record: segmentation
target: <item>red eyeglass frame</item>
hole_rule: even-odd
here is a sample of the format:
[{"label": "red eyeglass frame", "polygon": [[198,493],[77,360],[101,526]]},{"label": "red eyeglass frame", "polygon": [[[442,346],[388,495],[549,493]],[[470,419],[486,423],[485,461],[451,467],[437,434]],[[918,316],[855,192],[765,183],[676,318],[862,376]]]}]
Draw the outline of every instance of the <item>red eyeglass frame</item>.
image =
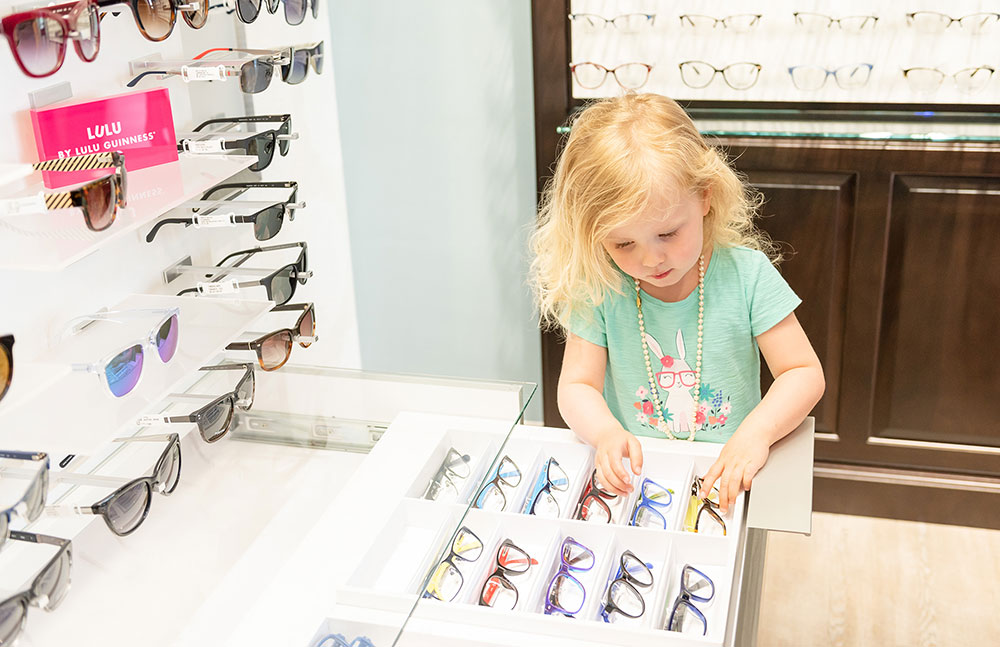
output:
[{"label": "red eyeglass frame", "polygon": [[[64,64],[67,40],[72,40],[79,58],[85,62],[91,62],[95,60],[100,50],[100,20],[95,21],[93,36],[95,50],[91,59],[85,56],[79,39],[70,37],[75,30],[71,28],[80,14],[88,10],[92,6],[96,12],[98,8],[96,0],[79,0],[69,3],[11,14],[0,19],[0,31],[6,38],[16,63],[24,74],[33,78],[43,78],[56,73]],[[14,39],[14,27],[23,22],[42,18],[58,22],[64,30],[65,35],[60,45],[57,63],[51,71],[41,74],[33,73],[26,68],[17,49]]]}]

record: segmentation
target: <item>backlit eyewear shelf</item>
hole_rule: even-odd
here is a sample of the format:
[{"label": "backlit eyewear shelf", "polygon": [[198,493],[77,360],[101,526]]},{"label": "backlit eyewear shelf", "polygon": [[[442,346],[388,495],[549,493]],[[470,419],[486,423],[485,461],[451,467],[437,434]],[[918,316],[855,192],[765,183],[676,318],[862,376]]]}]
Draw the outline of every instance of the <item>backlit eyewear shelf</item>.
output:
[{"label": "backlit eyewear shelf", "polygon": [[[179,308],[179,336],[176,353],[168,363],[162,363],[154,350],[147,347],[139,383],[133,391],[121,397],[115,397],[96,375],[77,371],[69,372],[14,410],[0,415],[6,449],[43,449],[59,460],[65,454],[89,455],[111,439],[135,431],[135,420],[169,394],[186,385],[200,366],[210,363],[231,340],[237,337],[273,306],[269,301],[195,299],[148,295],[131,295],[110,309],[117,310]],[[121,323],[98,321],[78,334],[64,339],[38,361],[56,365],[96,362],[103,357],[145,337],[154,323],[149,316],[128,317]]]},{"label": "backlit eyewear shelf", "polygon": [[[79,208],[66,209],[0,219],[0,270],[53,271],[64,269],[109,244],[145,227],[165,213],[190,200],[199,198],[205,191],[252,165],[258,158],[242,155],[208,156],[181,154],[177,161],[128,173],[128,206],[119,210],[114,223],[105,231],[95,232],[87,229]],[[4,197],[26,196],[44,190],[40,181],[30,186],[6,190]]]}]

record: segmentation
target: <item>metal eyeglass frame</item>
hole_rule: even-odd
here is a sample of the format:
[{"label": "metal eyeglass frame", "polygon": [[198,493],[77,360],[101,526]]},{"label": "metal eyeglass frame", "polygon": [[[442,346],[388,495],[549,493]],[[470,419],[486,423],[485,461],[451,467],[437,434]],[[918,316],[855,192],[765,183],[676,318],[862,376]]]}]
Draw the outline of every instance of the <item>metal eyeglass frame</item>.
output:
[{"label": "metal eyeglass frame", "polygon": [[140,346],[144,360],[146,347],[150,346],[158,351],[154,354],[164,364],[170,361],[176,353],[176,348],[171,358],[165,361],[160,358],[156,341],[158,332],[172,317],[178,317],[177,323],[178,329],[178,345],[180,336],[179,327],[179,307],[172,308],[142,309],[115,311],[104,311],[74,318],[67,325],[70,334],[76,334],[96,321],[111,321],[120,323],[115,317],[147,314],[164,313],[145,338],[136,340],[107,355],[99,361],[91,363],[77,363],[71,364],[71,370],[95,374],[107,390],[113,397],[123,397],[137,389],[146,371],[144,362],[134,386],[120,396],[114,394],[109,383],[106,370],[112,360],[135,346]]},{"label": "metal eyeglass frame", "polygon": [[[21,605],[21,620],[8,636],[0,636],[4,644],[14,644],[26,625],[28,607],[33,605],[50,612],[58,607],[70,588],[72,565],[72,549],[70,540],[53,536],[21,531],[11,531],[10,538],[19,541],[58,546],[59,550],[53,555],[32,581],[31,585],[22,591],[11,596],[0,602],[0,611],[13,604]],[[55,599],[41,592],[43,582],[50,580],[52,570],[61,567],[64,554],[67,559],[67,573],[64,587]],[[59,582],[58,577],[55,582]]]},{"label": "metal eyeglass frame", "polygon": [[[747,90],[753,87],[759,79],[760,73],[762,68],[761,64],[751,62],[743,61],[732,63],[722,68],[716,68],[711,64],[701,60],[688,60],[678,64],[681,74],[681,80],[687,86],[694,89],[702,89],[709,86],[712,82],[717,74],[721,74],[725,83],[731,88],[738,91]],[[731,82],[726,73],[730,69],[739,65],[746,65],[753,66],[755,70],[753,81],[749,85],[743,86],[736,86]],[[693,65],[698,64],[704,65],[712,69],[713,73],[706,83],[700,85],[692,85],[685,77],[684,70],[686,65]]]},{"label": "metal eyeglass frame", "polygon": [[[802,18],[806,16],[813,18],[811,19],[819,18],[826,21],[826,28],[831,29],[835,23],[838,28],[844,31],[860,33],[870,25],[872,30],[876,27],[879,17],[872,15],[856,15],[844,16],[837,18],[824,14],[813,12],[793,12],[794,21],[798,26],[807,27]],[[861,19],[861,24],[855,28],[853,27],[844,27],[843,22],[852,19]]]},{"label": "metal eyeglass frame", "polygon": [[[639,589],[648,589],[653,586],[654,580],[651,570],[652,566],[644,562],[630,550],[625,550],[620,557],[618,570],[614,578],[609,584],[605,594],[605,603],[601,612],[602,619],[609,624],[611,613],[617,613],[625,617],[635,619],[641,617],[645,610],[645,601]],[[641,604],[642,608],[640,612],[635,615],[627,613],[612,600],[612,590],[618,582],[632,590]],[[649,577],[647,582],[642,582],[632,574],[627,567],[625,560],[630,557],[641,566]]]},{"label": "metal eyeglass frame", "polygon": [[[742,29],[749,30],[759,25],[762,18],[761,14],[744,13],[730,15],[720,19],[715,17],[702,14],[683,14],[678,17],[682,27],[698,28],[700,26],[692,19],[697,18],[704,19],[713,21],[711,29],[715,29],[720,24],[726,29],[731,29],[738,32]],[[730,24],[734,19],[746,17],[750,18],[749,23],[744,27],[736,27]]]},{"label": "metal eyeglass frame", "polygon": [[[992,12],[975,12],[958,18],[954,18],[949,15],[933,11],[918,11],[905,14],[908,26],[913,26],[917,16],[922,14],[938,16],[939,24],[943,25],[940,30],[928,33],[941,33],[951,27],[951,25],[957,22],[961,28],[967,28],[963,21],[978,16],[983,16],[987,18],[982,21],[978,27],[973,26],[968,28],[973,30],[972,34],[982,33],[982,26],[987,24],[992,25],[1000,21],[1000,13]],[[941,19],[947,18],[949,22],[946,25]]]},{"label": "metal eyeglass frame", "polygon": [[[154,491],[166,496],[173,493],[179,483],[182,463],[179,434],[174,433],[163,435],[135,436],[114,439],[115,442],[168,442],[149,475],[128,480],[119,486],[113,492],[92,505],[78,506],[62,505],[46,506],[46,513],[55,516],[82,515],[98,515],[103,518],[108,528],[117,536],[126,536],[136,531],[147,518]],[[110,519],[108,511],[118,497],[138,484],[144,484],[146,500],[141,518],[133,527],[123,532],[115,528]],[[99,475],[79,474],[65,474],[59,481],[77,485],[112,486],[122,483],[124,479]],[[164,466],[176,450],[176,477],[172,485],[159,480]],[[173,471],[166,471],[164,477],[168,477]]]},{"label": "metal eyeglass frame", "polygon": [[[605,29],[609,23],[616,29],[624,33],[634,33],[646,27],[651,27],[655,25],[656,14],[649,14],[638,12],[631,12],[633,13],[620,14],[610,19],[598,14],[588,13],[572,13],[568,14],[568,19],[575,24],[579,24],[596,31]],[[642,19],[642,25],[633,30],[625,27],[621,27],[617,21],[622,18],[631,18],[638,17]],[[584,21],[592,23],[588,26]]]},{"label": "metal eyeglass frame", "polygon": [[[475,507],[481,509],[485,503],[485,497],[488,491],[494,488],[500,493],[503,503],[499,510],[501,511],[505,510],[508,502],[506,495],[500,484],[506,485],[511,488],[517,488],[523,475],[513,459],[505,454],[498,463],[493,478],[483,485],[477,494],[475,500]],[[512,470],[504,471],[503,468],[505,462],[510,464]],[[516,481],[509,480],[516,475]]]},{"label": "metal eyeglass frame", "polygon": [[[0,511],[0,523],[2,527],[0,531],[0,548],[2,548],[10,534],[10,521],[15,514],[30,523],[38,519],[44,509],[48,491],[50,459],[47,453],[0,450],[0,459],[9,459],[40,462],[41,466],[31,477],[29,484],[20,498],[8,507]],[[29,506],[29,494],[36,494],[38,502],[35,506]]]},{"label": "metal eyeglass frame", "polygon": [[584,518],[583,513],[584,508],[588,507],[588,500],[598,503],[607,514],[608,519],[605,523],[611,523],[613,516],[610,506],[607,501],[618,499],[618,495],[605,491],[599,487],[596,480],[597,472],[596,467],[592,472],[589,483],[584,489],[577,504],[573,519],[589,521],[589,519]]},{"label": "metal eyeglass frame", "polygon": [[[787,68],[788,73],[792,81],[794,86],[798,89],[806,91],[813,91],[818,90],[825,86],[827,79],[831,76],[833,76],[838,87],[845,90],[860,88],[866,85],[870,79],[871,72],[873,68],[873,64],[863,63],[840,66],[834,69],[830,69],[817,65],[798,65]],[[802,87],[796,79],[795,71],[805,69],[810,69],[825,72],[825,76],[819,86],[813,87]],[[843,70],[851,70],[856,71],[863,70],[866,76],[863,82],[853,88],[849,86],[845,87],[837,74]]]},{"label": "metal eyeglass frame", "polygon": [[[208,443],[216,442],[228,434],[234,421],[236,408],[246,411],[252,408],[255,396],[255,375],[253,363],[233,363],[199,367],[203,371],[221,371],[244,370],[244,374],[237,382],[233,390],[216,397],[191,394],[171,394],[171,399],[180,399],[212,397],[210,402],[187,415],[175,416],[158,414],[142,416],[135,422],[140,426],[167,424],[195,423],[203,440]],[[213,436],[208,436],[209,423],[206,418],[207,413],[219,406],[228,403],[228,411],[225,423],[221,430]],[[249,390],[249,398],[241,398],[241,393]]]},{"label": "metal eyeglass frame", "polygon": [[[443,485],[446,483],[454,490],[456,499],[460,496],[460,491],[454,480],[466,480],[471,474],[469,467],[471,457],[467,454],[461,454],[452,446],[448,451],[444,460],[425,490],[423,498],[429,500],[439,500],[440,492],[444,491]],[[461,474],[451,466],[459,464],[465,466],[465,475]]]},{"label": "metal eyeglass frame", "polygon": [[[566,537],[563,541],[559,552],[560,560],[560,566],[551,579],[546,592],[544,608],[543,613],[548,614],[557,612],[569,617],[573,617],[581,611],[586,601],[586,588],[580,580],[571,573],[576,572],[586,572],[591,570],[596,563],[596,557],[593,551],[571,537]],[[576,583],[583,593],[583,599],[579,608],[572,612],[564,608],[552,600],[555,585],[560,577],[564,577]],[[583,550],[585,555],[589,555],[592,564],[585,568],[567,562],[566,554],[573,546]]]},{"label": "metal eyeglass frame", "polygon": [[[673,491],[648,478],[644,478],[640,487],[639,494],[634,505],[629,524],[631,526],[636,526],[636,520],[640,510],[644,508],[657,515],[662,522],[662,528],[666,529],[667,525],[667,521],[662,511],[668,509],[672,502]],[[665,503],[655,500],[647,495],[647,487],[650,485],[655,486],[667,494],[668,499]]]},{"label": "metal eyeglass frame", "polygon": [[[556,507],[557,512],[556,517],[560,516],[561,512],[559,503],[551,493],[553,489],[560,492],[567,491],[569,484],[569,478],[565,471],[553,457],[549,457],[546,461],[540,473],[540,477],[544,475],[545,484],[533,495],[530,505],[527,510],[528,514],[535,515],[535,509],[542,495],[547,493]],[[553,467],[558,469],[562,474],[562,478],[552,479],[552,473]]]},{"label": "metal eyeglass frame", "polygon": [[[708,624],[707,619],[700,609],[695,606],[692,601],[707,603],[714,597],[715,589],[713,580],[700,570],[686,563],[682,570],[680,580],[680,590],[672,606],[671,613],[666,626],[667,631],[680,631],[673,628],[679,609],[684,608],[689,609],[702,623],[703,630],[701,635],[707,635]],[[685,575],[689,572],[697,573],[711,585],[711,592],[707,597],[694,594],[685,584]]]},{"label": "metal eyeglass frame", "polygon": [[[508,537],[498,546],[494,571],[486,578],[480,591],[478,602],[479,606],[494,607],[486,601],[486,591],[491,581],[495,578],[505,584],[508,589],[514,592],[515,599],[511,609],[516,606],[519,597],[519,593],[515,585],[510,581],[509,576],[514,576],[526,574],[531,566],[539,564],[526,551],[515,544]],[[525,557],[523,570],[516,570],[500,563],[500,555],[505,550],[513,549]]]}]

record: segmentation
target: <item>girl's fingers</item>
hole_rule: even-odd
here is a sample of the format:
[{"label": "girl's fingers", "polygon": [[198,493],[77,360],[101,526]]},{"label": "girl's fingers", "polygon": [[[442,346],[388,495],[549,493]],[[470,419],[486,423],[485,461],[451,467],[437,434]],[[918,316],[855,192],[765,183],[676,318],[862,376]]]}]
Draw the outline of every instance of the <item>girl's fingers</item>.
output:
[{"label": "girl's fingers", "polygon": [[633,472],[636,476],[641,475],[643,458],[642,449],[640,442],[634,435],[629,434],[627,441],[628,455]]},{"label": "girl's fingers", "polygon": [[707,498],[712,490],[713,485],[723,472],[724,466],[720,458],[715,461],[703,478],[702,489],[699,494],[699,497],[703,498]]}]

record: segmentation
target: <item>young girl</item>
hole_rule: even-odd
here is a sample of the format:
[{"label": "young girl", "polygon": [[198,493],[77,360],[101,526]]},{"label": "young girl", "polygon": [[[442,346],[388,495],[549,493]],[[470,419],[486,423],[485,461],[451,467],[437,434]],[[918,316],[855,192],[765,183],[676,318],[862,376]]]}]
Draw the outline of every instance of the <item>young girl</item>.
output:
[{"label": "young girl", "polygon": [[[819,360],[793,312],[800,301],[771,263],[772,243],[752,225],[761,197],[744,185],[715,149],[709,147],[682,108],[670,99],[652,94],[628,94],[591,105],[578,116],[543,198],[538,227],[532,238],[532,279],[539,301],[542,321],[568,333],[558,389],[559,412],[573,430],[596,450],[597,479],[611,493],[626,495],[633,487],[622,460],[628,457],[634,475],[642,473],[642,451],[636,435],[726,443],[718,459],[704,476],[701,496],[707,496],[718,479],[720,508],[725,512],[742,489],[747,489],[767,458],[770,446],[798,426],[820,398],[826,386]],[[767,394],[761,399],[759,349],[775,379]]]}]

